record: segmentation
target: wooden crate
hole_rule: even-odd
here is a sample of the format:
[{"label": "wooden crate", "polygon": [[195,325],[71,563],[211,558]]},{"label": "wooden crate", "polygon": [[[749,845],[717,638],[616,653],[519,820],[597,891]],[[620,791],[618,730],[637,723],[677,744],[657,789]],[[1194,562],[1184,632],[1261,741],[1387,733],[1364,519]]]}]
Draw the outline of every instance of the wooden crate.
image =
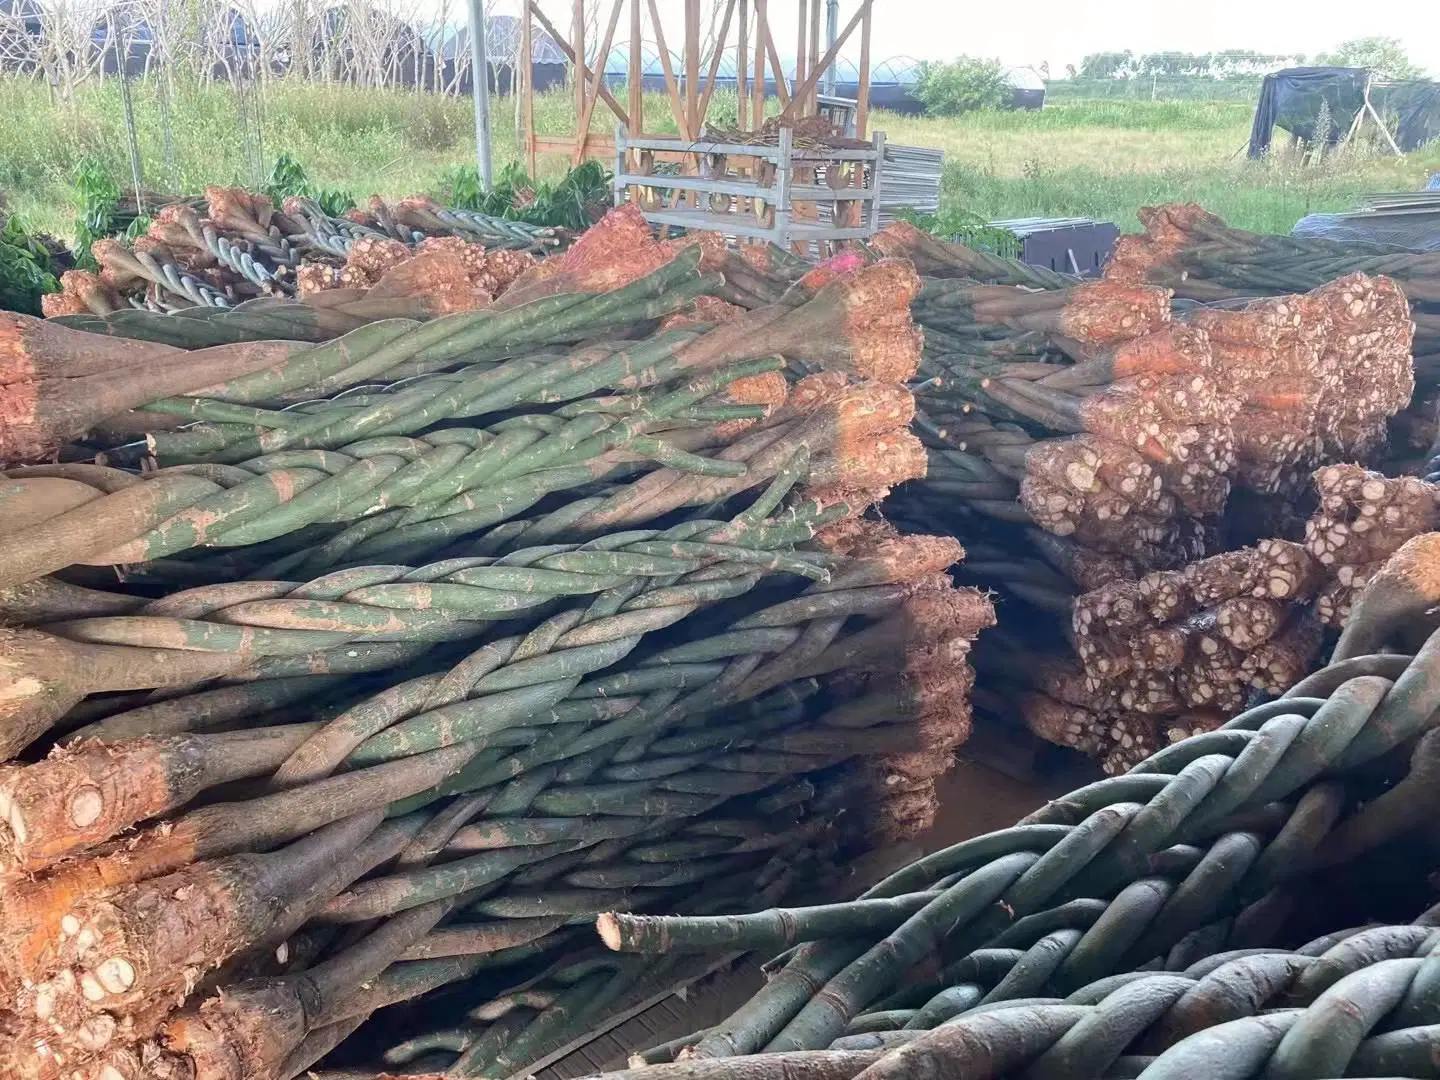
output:
[{"label": "wooden crate", "polygon": [[662,136],[629,137],[623,126],[616,129],[615,203],[635,202],[652,224],[715,232],[742,241],[772,242],[804,256],[823,257],[833,254],[839,241],[867,239],[880,228],[880,193],[885,156],[885,135],[877,131],[868,146],[821,148],[795,147],[790,128],[781,128],[777,145],[725,143],[704,137],[694,142]]}]

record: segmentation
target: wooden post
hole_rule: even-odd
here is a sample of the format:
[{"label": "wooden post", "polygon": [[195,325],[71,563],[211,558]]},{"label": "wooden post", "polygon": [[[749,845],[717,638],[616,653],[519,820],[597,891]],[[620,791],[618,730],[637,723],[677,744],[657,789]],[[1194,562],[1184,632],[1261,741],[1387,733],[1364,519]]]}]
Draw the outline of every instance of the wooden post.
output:
[{"label": "wooden post", "polygon": [[583,98],[583,107],[577,118],[576,145],[572,165],[578,165],[584,160],[586,145],[589,139],[590,125],[595,105],[599,98],[599,89],[604,84],[605,69],[623,5],[623,0],[614,0],[600,52],[597,56],[597,65],[592,74],[590,90]]},{"label": "wooden post", "polygon": [[691,138],[687,115],[682,103],[672,66],[669,52],[655,0],[648,0],[652,26],[657,40],[657,47],[674,118],[681,137],[685,139]]},{"label": "wooden post", "polygon": [[[798,117],[804,114],[804,107],[824,70],[833,60],[858,25],[869,16],[873,0],[861,0],[861,6],[854,15],[823,58],[817,58],[817,63],[809,72],[805,80],[796,87],[790,103],[781,115]],[[862,45],[862,64],[868,65],[868,50]],[[864,78],[868,89],[868,66]]]},{"label": "wooden post", "polygon": [[769,31],[767,22],[767,31],[765,37],[766,52],[775,76],[776,90],[782,109],[788,107],[791,99],[787,82],[784,76],[782,64],[774,43],[773,35]]},{"label": "wooden post", "polygon": [[519,64],[523,89],[522,113],[524,150],[529,176],[535,177],[537,169],[534,122],[533,51],[533,20],[530,6],[528,2],[522,5],[521,39]]},{"label": "wooden post", "polygon": [[[574,0],[573,9],[572,43],[575,114],[577,119],[584,114],[586,71],[585,20],[585,0]],[[578,152],[582,153],[586,141],[585,134],[577,129],[575,136],[575,145]]]},{"label": "wooden post", "polygon": [[642,17],[641,0],[631,0],[630,52],[629,66],[628,109],[630,120],[628,127],[630,136],[639,137],[644,134],[643,106],[643,76],[644,72],[642,40]]},{"label": "wooden post", "polygon": [[[629,156],[627,144],[627,131],[625,125],[617,124],[614,131],[615,155],[613,186],[613,204],[620,207],[626,200],[627,194],[626,187],[620,178],[629,171]],[[630,201],[639,202],[638,197],[630,195]]]},{"label": "wooden post", "polygon": [[685,37],[684,54],[685,106],[690,139],[698,137],[701,119],[699,101],[699,43],[701,16],[700,11],[700,0],[685,0]]},{"label": "wooden post", "polygon": [[767,36],[767,9],[766,0],[755,0],[756,26],[753,67],[754,76],[752,91],[753,95],[751,125],[752,130],[758,130],[764,123],[764,104],[766,93],[766,75],[764,42]]},{"label": "wooden post", "polygon": [[801,108],[806,109],[812,114],[818,112],[818,79],[823,76],[823,71],[819,68],[821,12],[824,0],[811,0],[809,43],[809,55],[815,77],[811,79],[812,89],[808,100]]},{"label": "wooden post", "polygon": [[791,219],[790,192],[793,145],[793,129],[789,127],[781,127],[779,131],[778,159],[776,173],[774,197],[774,216],[777,244],[787,250],[792,250],[791,237]]},{"label": "wooden post", "polygon": [[737,126],[741,131],[748,130],[747,115],[748,100],[747,95],[747,67],[749,63],[748,44],[749,0],[739,0],[739,21],[737,51],[735,67],[737,84]]},{"label": "wooden post", "polygon": [[[537,6],[535,0],[529,0],[527,11],[538,21],[567,59],[574,63],[575,57],[571,43],[564,37],[545,15],[542,9]],[[599,95],[620,122],[628,125],[630,121],[626,112],[602,81],[599,85]],[[581,59],[579,66],[582,77],[589,79],[591,72]]]},{"label": "wooden post", "polygon": [[1397,157],[1404,157],[1403,152],[1389,131],[1383,119],[1372,104],[1370,97],[1371,76],[1367,76],[1367,79],[1363,94],[1364,108],[1371,116],[1392,150]]},{"label": "wooden post", "polygon": [[728,39],[729,27],[735,12],[737,0],[727,0],[725,9],[712,54],[709,62],[705,88],[699,104],[699,118],[701,125],[707,117],[726,43]]},{"label": "wooden post", "polygon": [[856,137],[862,139],[866,137],[870,102],[870,51],[872,20],[870,5],[866,4],[863,9],[861,28],[861,47],[859,64],[857,94]]},{"label": "wooden post", "polygon": [[883,180],[885,145],[885,136],[883,132],[878,132],[873,136],[872,145],[876,155],[872,172],[871,185],[875,196],[869,205],[868,226],[873,233],[880,229],[880,191]]},{"label": "wooden post", "polygon": [[[791,97],[792,102],[797,101],[801,96],[799,92],[808,72],[807,65],[807,43],[808,39],[807,26],[807,0],[797,0],[798,14],[798,22],[794,86]],[[797,113],[803,113],[804,106],[802,101],[797,107]]]}]

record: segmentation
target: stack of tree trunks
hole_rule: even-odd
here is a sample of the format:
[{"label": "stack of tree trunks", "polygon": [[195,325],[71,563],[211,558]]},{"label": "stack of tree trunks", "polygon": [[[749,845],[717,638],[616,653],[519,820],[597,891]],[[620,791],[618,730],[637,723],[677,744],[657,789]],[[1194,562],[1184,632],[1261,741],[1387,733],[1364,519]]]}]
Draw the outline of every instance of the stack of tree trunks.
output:
[{"label": "stack of tree trunks", "polygon": [[[468,1043],[456,1075],[509,1076],[645,993],[695,976],[685,967],[596,958],[587,925],[603,909],[696,910],[822,892],[851,856],[913,837],[933,820],[936,782],[970,732],[970,644],[994,619],[989,599],[945,573],[964,553],[952,536],[902,536],[867,512],[891,487],[923,472],[925,451],[909,431],[919,340],[908,319],[916,274],[899,260],[835,268],[803,285],[786,259],[760,251],[726,274],[732,252],[654,239],[638,214],[624,209],[558,257],[531,267],[491,306],[432,317],[369,320],[327,341],[239,339],[195,349],[9,315],[3,325],[0,552],[0,1072],[27,1080],[289,1080],[329,1055],[377,1063],[388,1033],[452,1026],[506,992],[500,1036]],[[193,323],[225,334],[231,311]]]},{"label": "stack of tree trunks", "polygon": [[[930,274],[912,309],[926,336],[916,423],[930,458],[926,477],[903,486],[885,506],[886,515],[904,528],[931,531],[941,522],[970,549],[962,579],[1002,591],[1002,635],[982,651],[983,705],[1049,740],[1099,757],[1108,771],[1122,771],[1168,740],[1224,723],[1255,693],[1280,693],[1305,673],[1320,649],[1323,628],[1340,625],[1349,597],[1400,544],[1433,524],[1433,499],[1419,479],[1384,480],[1352,462],[1371,462],[1386,445],[1387,425],[1411,401],[1413,325],[1403,283],[1356,272],[1317,281],[1307,293],[1196,307],[1172,301],[1173,276],[1139,273],[1137,251],[1153,255],[1161,241],[1127,239],[1102,282],[1081,282],[929,238],[900,223],[875,238],[879,251],[908,257]],[[1037,650],[1049,658],[1040,666],[1016,655]]]},{"label": "stack of tree trunks", "polygon": [[[1440,534],[1428,533],[1405,543],[1362,593],[1328,663],[1284,698],[1249,709],[1226,727],[1161,750],[1124,775],[1075,789],[1008,827],[926,854],[846,902],[695,917],[606,913],[597,920],[597,936],[620,955],[655,962],[753,949],[769,958],[770,980],[713,1025],[658,1045],[634,1046],[627,1071],[605,1074],[615,1080],[909,1080],[916,1077],[1052,1077],[1056,1080],[1432,1076],[1440,1047],[1440,1007],[1433,992],[1437,935],[1433,785],[1440,742],[1430,725],[1440,697],[1431,667],[1440,651],[1434,600]],[[442,1069],[455,1055],[441,1046],[429,1064]],[[472,1038],[491,1037],[494,1027],[474,1025]]]},{"label": "stack of tree trunks", "polygon": [[61,291],[42,300],[46,316],[103,316],[135,310],[174,313],[196,308],[228,310],[278,298],[299,298],[351,312],[384,318],[377,301],[408,301],[408,312],[431,315],[489,305],[542,255],[561,243],[554,230],[441,207],[424,198],[402,199],[393,206],[373,198],[368,212],[329,217],[310,199],[290,198],[277,208],[268,197],[238,187],[208,186],[202,211],[186,201],[163,206],[136,240],[105,239],[95,242],[91,253],[99,270],[69,270],[61,277]]}]

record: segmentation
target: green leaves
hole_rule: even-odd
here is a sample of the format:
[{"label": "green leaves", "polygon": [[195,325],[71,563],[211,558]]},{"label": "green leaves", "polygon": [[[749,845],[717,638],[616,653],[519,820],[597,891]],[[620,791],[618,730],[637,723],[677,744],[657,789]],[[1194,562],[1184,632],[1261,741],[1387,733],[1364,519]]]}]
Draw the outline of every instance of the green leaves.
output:
[{"label": "green leaves", "polygon": [[4,220],[0,233],[0,308],[36,315],[41,314],[40,299],[42,295],[59,290],[59,286],[52,269],[50,252],[40,240],[30,235],[18,218],[12,216]]},{"label": "green leaves", "polygon": [[89,249],[94,242],[123,231],[129,223],[120,220],[119,207],[122,193],[115,180],[98,160],[89,157],[77,167],[75,175],[75,188],[80,214],[75,222],[77,265],[89,269],[98,269]]},{"label": "green leaves", "polygon": [[319,188],[311,182],[303,166],[287,153],[281,153],[276,160],[264,185],[263,191],[278,207],[286,197],[298,197],[309,198],[318,204],[326,215],[336,217],[355,207],[355,199],[344,190]]},{"label": "green leaves", "polygon": [[442,201],[449,206],[534,225],[563,228],[580,231],[589,227],[608,209],[611,197],[610,175],[599,162],[589,161],[569,170],[558,182],[552,184],[530,178],[518,162],[511,162],[501,169],[490,192],[482,191],[475,166],[464,166],[451,171],[442,181]]},{"label": "green leaves", "polygon": [[989,252],[1009,258],[1018,258],[1020,245],[1015,235],[1007,230],[993,227],[978,213],[951,204],[942,204],[937,214],[921,214],[908,207],[898,208],[895,216],[912,224],[924,231],[948,241],[961,243],[972,249]]},{"label": "green leaves", "polygon": [[913,92],[931,116],[953,116],[976,110],[1002,108],[1012,95],[1000,60],[962,56],[951,62],[925,62],[920,65],[919,77]]}]

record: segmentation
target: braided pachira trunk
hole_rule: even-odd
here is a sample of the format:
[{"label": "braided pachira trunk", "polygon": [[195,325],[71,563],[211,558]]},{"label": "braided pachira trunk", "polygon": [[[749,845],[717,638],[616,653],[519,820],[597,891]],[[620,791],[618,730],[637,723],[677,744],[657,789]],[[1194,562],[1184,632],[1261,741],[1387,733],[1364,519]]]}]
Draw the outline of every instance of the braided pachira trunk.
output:
[{"label": "braided pachira trunk", "polygon": [[[157,390],[84,427],[52,431],[64,460],[16,467],[6,475],[0,660],[6,667],[0,775],[0,1016],[7,1033],[0,1071],[30,1080],[71,1077],[288,1080],[318,1064],[379,1012],[433,992],[462,1011],[431,1014],[385,1057],[408,1070],[444,1049],[455,1075],[507,1076],[530,1066],[607,1016],[710,968],[593,954],[581,923],[610,908],[706,913],[823,890],[854,855],[923,830],[935,810],[934,784],[969,731],[969,642],[994,620],[989,600],[943,573],[964,551],[952,538],[902,537],[861,517],[889,488],[924,472],[908,388],[923,344],[908,311],[920,282],[901,261],[838,260],[810,274],[780,252],[728,253],[710,244],[659,242],[622,210],[552,261],[468,247],[489,225],[427,204],[376,204],[355,228],[216,189],[207,221],[176,211],[134,252],[107,249],[106,274],[144,293],[151,311],[107,314],[103,303],[44,332],[99,344],[128,377],[142,358],[240,349],[273,336],[282,361]],[[207,314],[160,315],[175,297],[325,277],[288,257],[325,252],[338,281],[297,304],[266,297]],[[498,298],[486,308],[444,314],[480,288]],[[412,230],[458,235],[408,251]]]},{"label": "braided pachira trunk", "polygon": [[[649,956],[799,945],[752,1000],[712,1028],[640,1055],[646,1076],[712,1078],[1027,1074],[1056,1077],[1365,1075],[1415,1070],[1434,1051],[1435,1008],[1428,994],[1436,933],[1433,908],[1409,924],[1352,926],[1355,912],[1318,903],[1309,876],[1342,867],[1352,873],[1385,865],[1379,849],[1425,820],[1439,742],[1423,731],[1438,700],[1429,673],[1437,645],[1433,632],[1414,655],[1342,652],[1280,700],[1252,709],[1227,725],[1162,750],[1128,772],[1054,800],[1010,829],[974,838],[917,860],[850,902],[739,915],[654,917],[608,912],[597,925],[608,947]],[[1396,648],[1431,627],[1392,592],[1367,591],[1355,613],[1356,648]],[[1417,567],[1433,559],[1433,533],[1410,543],[1385,570],[1396,585],[1408,580],[1415,602],[1425,590]],[[1437,858],[1432,848],[1411,846],[1390,900],[1409,901]],[[1396,774],[1370,774],[1375,762],[1404,744]]]}]

